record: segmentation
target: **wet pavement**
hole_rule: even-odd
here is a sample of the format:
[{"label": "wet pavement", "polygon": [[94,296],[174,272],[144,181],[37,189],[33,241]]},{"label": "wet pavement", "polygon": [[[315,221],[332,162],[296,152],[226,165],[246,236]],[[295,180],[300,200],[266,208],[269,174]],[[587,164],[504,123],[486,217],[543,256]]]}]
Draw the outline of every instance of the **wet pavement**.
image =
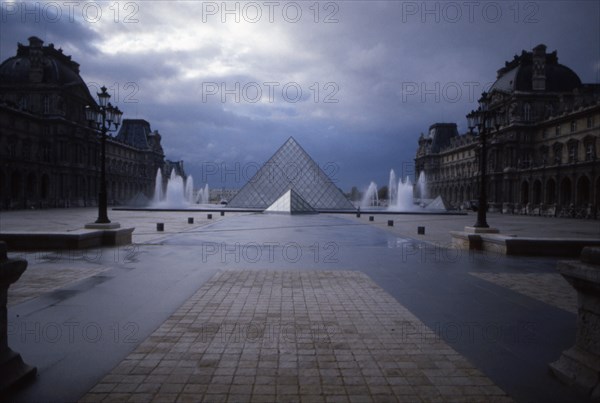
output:
[{"label": "wet pavement", "polygon": [[[223,217],[216,221],[203,220],[192,226],[183,223],[189,213],[167,213],[173,232],[160,234],[152,230],[157,218],[150,213],[138,213],[142,235],[129,247],[103,249],[92,258],[64,256],[51,263],[66,267],[109,268],[9,307],[9,345],[30,364],[38,367],[37,379],[13,396],[18,401],[77,400],[95,389],[99,398],[104,396],[96,389],[112,371],[128,360],[174,317],[184,305],[203,300],[197,290],[211,291],[223,274],[231,271],[257,275],[262,272],[319,273],[324,272],[364,276],[378,288],[368,291],[381,298],[394,298],[398,312],[405,310],[414,317],[411,337],[424,340],[434,336],[456,353],[510,397],[518,401],[564,401],[583,400],[580,395],[559,383],[548,371],[547,363],[557,360],[562,351],[574,343],[576,319],[567,296],[562,308],[522,290],[537,273],[551,283],[563,281],[556,275],[556,259],[512,257],[446,249],[443,245],[411,236],[412,227],[403,230],[399,222],[391,229],[368,223],[367,218],[331,215],[289,216],[283,215],[239,214]],[[353,398],[352,389],[343,388],[328,395],[310,393],[312,400],[341,400]],[[427,400],[466,397],[454,389],[437,389],[438,395],[406,394]],[[387,379],[385,385],[365,384],[369,393],[355,395],[377,400],[370,386],[389,386],[390,399],[403,400]],[[506,278],[518,278],[525,284],[522,289],[511,287]],[[144,400],[147,394],[130,392],[127,398]],[[151,374],[137,374],[136,382],[143,385]],[[237,388],[249,399],[255,394],[253,389]],[[195,370],[199,370],[202,357],[195,355]],[[205,301],[196,308],[200,309],[216,302]],[[231,393],[233,380],[225,396],[242,396]],[[436,226],[434,218],[428,218],[428,227]],[[49,262],[32,262],[31,269]],[[559,294],[566,288],[559,286],[552,291]],[[360,320],[354,318],[350,324],[361,326]],[[307,397],[298,388],[296,398]],[[175,397],[183,399],[183,387]],[[314,312],[327,309],[325,304]],[[404,362],[405,357],[392,362]]]}]

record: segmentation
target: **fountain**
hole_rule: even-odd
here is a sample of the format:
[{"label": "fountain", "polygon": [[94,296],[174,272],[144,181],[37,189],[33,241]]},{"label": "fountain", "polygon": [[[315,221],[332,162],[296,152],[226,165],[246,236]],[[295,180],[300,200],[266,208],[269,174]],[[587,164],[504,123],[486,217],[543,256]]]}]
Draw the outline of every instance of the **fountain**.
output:
[{"label": "fountain", "polygon": [[189,174],[185,182],[185,188],[184,195],[185,193],[185,198],[188,202],[192,202],[194,199],[194,194],[193,196],[194,188],[194,184],[193,177]]},{"label": "fountain", "polygon": [[164,199],[164,195],[162,183],[162,169],[158,168],[155,179],[155,188],[153,198],[151,204],[151,205],[155,205],[156,204]]},{"label": "fountain", "polygon": [[193,178],[190,174],[186,179],[176,174],[175,169],[172,170],[169,178],[166,184],[166,191],[163,190],[162,170],[159,168],[156,175],[155,190],[153,198],[150,206],[151,208],[184,209],[189,207],[194,202],[193,187]]},{"label": "fountain", "polygon": [[419,199],[423,200],[428,198],[426,183],[426,176],[424,171],[421,171],[418,178],[417,183],[417,187],[418,195]]},{"label": "fountain", "polygon": [[205,187],[199,190],[196,199],[196,203],[199,204],[209,204],[210,198],[209,186],[206,183]]},{"label": "fountain", "polygon": [[360,206],[361,208],[379,206],[379,201],[378,197],[377,186],[375,182],[371,182],[368,187],[361,201]]},{"label": "fountain", "polygon": [[397,180],[396,175],[393,169],[391,169],[390,174],[388,186],[388,205],[390,206],[395,205],[398,199],[398,184]]},{"label": "fountain", "polygon": [[[445,210],[443,202],[440,198],[433,200],[428,199],[426,177],[425,173],[421,170],[415,187],[408,175],[404,180],[400,179],[398,180],[394,170],[392,168],[390,172],[388,186],[388,203],[387,210],[395,212],[418,212],[426,208],[430,210]],[[373,182],[371,182],[360,203],[361,209],[379,207],[379,201],[377,197],[377,185]],[[415,200],[415,192],[418,197]]]},{"label": "fountain", "polygon": [[408,175],[403,182],[401,179],[398,183],[395,200],[393,203],[389,203],[388,208],[389,210],[400,211],[409,211],[415,209],[413,194],[413,185]]}]

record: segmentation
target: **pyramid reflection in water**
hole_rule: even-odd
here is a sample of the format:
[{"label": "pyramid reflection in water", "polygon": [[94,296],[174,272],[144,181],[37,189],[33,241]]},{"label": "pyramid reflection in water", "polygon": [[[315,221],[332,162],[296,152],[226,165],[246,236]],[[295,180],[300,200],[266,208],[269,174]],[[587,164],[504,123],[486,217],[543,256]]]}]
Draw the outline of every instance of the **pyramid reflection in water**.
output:
[{"label": "pyramid reflection in water", "polygon": [[291,136],[280,148],[260,169],[237,194],[230,202],[228,206],[236,208],[257,208],[266,209],[289,190],[293,190],[308,206],[317,211],[338,210],[355,210],[354,206],[323,171]]}]

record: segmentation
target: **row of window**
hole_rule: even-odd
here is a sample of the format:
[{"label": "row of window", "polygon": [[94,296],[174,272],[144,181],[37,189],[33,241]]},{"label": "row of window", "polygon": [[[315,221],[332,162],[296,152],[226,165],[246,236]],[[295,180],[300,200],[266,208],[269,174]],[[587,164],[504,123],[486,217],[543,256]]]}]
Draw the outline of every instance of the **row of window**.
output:
[{"label": "row of window", "polygon": [[[573,140],[566,144],[567,155],[564,160],[564,143],[557,143],[553,146],[551,156],[549,147],[544,146],[539,149],[536,160],[532,151],[527,150],[523,151],[519,158],[515,158],[514,149],[507,150],[507,152],[502,153],[503,159],[503,166],[499,166],[498,163],[501,156],[499,152],[495,150],[491,151],[488,157],[488,164],[487,168],[489,172],[494,172],[496,168],[511,167],[516,167],[522,169],[530,168],[537,159],[538,165],[551,165],[560,164],[564,162],[571,163],[576,163],[581,161],[580,154],[580,142]],[[475,174],[477,170],[477,160],[474,165],[469,162],[457,165],[442,167],[439,171],[439,175],[436,171],[431,174],[433,180],[440,180],[469,177]],[[592,161],[596,160],[596,148],[593,139],[583,143],[584,150],[583,161]]]},{"label": "row of window", "polygon": [[[568,178],[562,178],[559,183],[554,178],[550,178],[544,181],[537,179],[531,183],[528,181],[522,181],[519,186],[518,201],[523,204],[533,203],[535,205],[542,203],[553,204],[558,203],[562,205],[569,205],[574,202],[577,205],[585,205],[595,202],[600,202],[600,177],[596,181],[596,187],[595,189],[596,195],[594,199],[592,183],[588,177],[584,176],[580,176],[575,182]],[[453,186],[449,187],[433,187],[431,190],[432,194],[440,194],[448,201],[452,203],[467,201],[476,197],[478,190],[476,186],[472,187],[468,186],[464,187]],[[488,194],[492,199],[494,196],[494,185],[489,183]]]},{"label": "row of window", "polygon": [[[573,140],[567,143],[567,158],[566,162],[571,163],[575,163],[581,161],[580,154],[580,142]],[[596,148],[593,141],[588,141],[583,144],[584,155],[583,156],[583,161],[592,161],[596,159]],[[555,143],[552,148],[552,162],[555,164],[559,164],[564,162],[563,143]],[[540,163],[545,165],[550,163],[549,156],[549,147],[545,146],[540,148],[539,154],[540,158]]]},{"label": "row of window", "polygon": [[36,111],[30,100],[31,96],[30,94],[24,94],[19,96],[17,104],[18,108],[25,111],[30,110],[44,114],[50,114],[55,112],[64,113],[64,103],[61,97],[58,97],[56,103],[56,107],[53,111],[52,104],[51,95],[41,95],[41,111]]},{"label": "row of window", "polygon": [[[64,141],[55,143],[54,150],[50,142],[35,143],[29,139],[25,139],[21,141],[15,137],[9,137],[4,148],[4,152],[0,151],[0,154],[4,154],[10,159],[18,159],[22,161],[34,161],[52,163],[52,162],[59,162],[86,165],[93,167],[99,166],[99,156],[97,146],[87,147],[83,144],[70,144]],[[146,176],[148,171],[146,165],[137,163],[120,161],[117,159],[107,159],[108,172],[123,173],[129,175]],[[133,156],[133,152],[117,148],[117,155],[122,155]]]},{"label": "row of window", "polygon": [[[34,199],[38,198],[45,200],[51,197],[68,198],[73,198],[80,197],[92,199],[96,198],[98,190],[98,182],[96,177],[66,174],[60,174],[52,176],[45,174],[39,176],[32,172],[26,175],[19,172],[14,172],[9,176],[0,171],[0,195],[6,198],[11,198],[18,199],[24,197],[30,199]],[[139,192],[143,192],[149,190],[149,185],[130,182],[122,182],[108,181],[109,198],[130,198]]]},{"label": "row of window", "polygon": [[[542,138],[548,138],[551,132],[553,132],[555,136],[560,136],[563,132],[563,126],[566,126],[568,124],[556,124],[553,128],[549,127],[542,128]],[[573,120],[568,123],[570,133],[574,133],[578,130],[579,126],[578,120]],[[595,120],[594,116],[590,116],[586,118],[586,124],[585,129],[591,129],[595,127]]]}]

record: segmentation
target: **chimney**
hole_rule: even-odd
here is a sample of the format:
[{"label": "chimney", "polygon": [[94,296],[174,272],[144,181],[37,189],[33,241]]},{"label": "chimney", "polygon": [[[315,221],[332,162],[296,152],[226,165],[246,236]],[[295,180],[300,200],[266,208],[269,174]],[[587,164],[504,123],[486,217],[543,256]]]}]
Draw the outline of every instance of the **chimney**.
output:
[{"label": "chimney", "polygon": [[540,44],[533,49],[533,55],[532,60],[533,64],[532,69],[532,89],[535,91],[544,91],[546,88],[546,45]]},{"label": "chimney", "polygon": [[30,62],[29,77],[29,81],[33,83],[41,83],[43,79],[43,41],[37,37],[33,36],[29,38],[29,58]]}]

